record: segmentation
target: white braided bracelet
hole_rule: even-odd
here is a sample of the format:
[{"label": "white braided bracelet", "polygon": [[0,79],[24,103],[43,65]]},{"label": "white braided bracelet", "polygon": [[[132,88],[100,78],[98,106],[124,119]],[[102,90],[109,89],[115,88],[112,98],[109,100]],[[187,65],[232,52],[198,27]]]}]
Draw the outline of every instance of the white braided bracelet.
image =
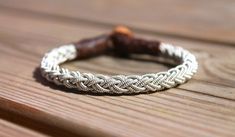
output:
[{"label": "white braided bracelet", "polygon": [[[188,51],[180,47],[176,47],[169,44],[161,43],[158,46],[158,50],[160,51],[159,55],[171,58],[176,61],[180,61],[181,64],[165,72],[152,73],[148,74],[140,75],[128,75],[130,76],[122,75],[109,76],[101,74],[83,73],[76,71],[70,71],[67,69],[59,67],[59,64],[63,63],[69,60],[73,60],[79,56],[80,51],[75,44],[66,45],[56,48],[45,54],[41,62],[41,67],[40,65],[42,75],[48,80],[53,82],[58,85],[63,85],[69,88],[75,88],[81,91],[100,93],[124,94],[143,93],[157,91],[174,87],[179,84],[183,84],[188,80],[196,73],[198,66],[195,56]],[[80,53],[83,54],[84,51]],[[85,43],[84,42],[79,43]]]}]

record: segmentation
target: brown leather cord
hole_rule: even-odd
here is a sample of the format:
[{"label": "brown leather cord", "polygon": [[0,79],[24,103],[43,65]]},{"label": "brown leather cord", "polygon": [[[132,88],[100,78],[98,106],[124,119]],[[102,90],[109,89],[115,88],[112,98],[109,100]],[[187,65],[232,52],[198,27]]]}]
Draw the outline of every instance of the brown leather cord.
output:
[{"label": "brown leather cord", "polygon": [[138,54],[142,54],[159,55],[160,51],[159,47],[160,43],[159,41],[152,41],[134,37],[132,32],[127,28],[125,27],[120,26],[115,28],[112,32],[113,33],[101,35],[94,38],[85,39],[73,44],[75,45],[78,52],[78,54],[77,58],[85,58],[99,55],[109,51],[112,51],[119,54],[129,54],[133,53]]},{"label": "brown leather cord", "polygon": [[98,36],[94,38],[85,39],[80,41],[76,43],[74,43],[75,46],[77,50],[77,57],[78,59],[91,57],[99,55],[105,53],[109,48],[111,44],[110,43],[110,35],[105,34],[105,35]]}]

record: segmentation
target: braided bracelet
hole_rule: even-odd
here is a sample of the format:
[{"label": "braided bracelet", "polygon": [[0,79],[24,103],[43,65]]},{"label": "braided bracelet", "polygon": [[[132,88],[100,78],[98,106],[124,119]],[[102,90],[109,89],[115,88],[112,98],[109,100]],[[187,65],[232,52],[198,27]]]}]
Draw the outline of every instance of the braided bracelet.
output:
[{"label": "braided bracelet", "polygon": [[[53,82],[58,85],[63,85],[69,88],[75,88],[81,91],[100,93],[125,94],[142,93],[157,91],[165,89],[171,88],[179,84],[185,83],[188,80],[196,73],[198,66],[195,56],[188,51],[180,47],[176,47],[169,44],[163,43],[156,41],[146,40],[139,38],[134,37],[132,32],[127,28],[121,26],[116,28],[109,34],[105,34],[94,38],[86,39],[80,41],[73,44],[66,45],[56,48],[45,54],[41,62],[41,66],[40,66],[42,75],[48,80]],[[148,74],[140,75],[122,75],[108,76],[100,74],[84,73],[77,71],[69,71],[68,69],[62,68],[58,65],[66,61],[76,59],[80,59],[99,55],[111,51],[122,55],[134,53],[135,54],[145,54],[161,56],[165,58],[170,58],[181,64],[165,72],[152,73]]]}]

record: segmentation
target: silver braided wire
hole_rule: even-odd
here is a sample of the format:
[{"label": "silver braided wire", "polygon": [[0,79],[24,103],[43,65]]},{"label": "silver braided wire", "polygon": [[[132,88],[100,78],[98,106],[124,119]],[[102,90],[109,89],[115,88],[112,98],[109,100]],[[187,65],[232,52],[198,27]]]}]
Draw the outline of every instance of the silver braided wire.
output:
[{"label": "silver braided wire", "polygon": [[74,45],[66,45],[56,48],[45,54],[41,62],[41,67],[40,65],[42,75],[48,80],[53,82],[58,85],[63,85],[69,88],[75,88],[81,91],[100,93],[123,94],[141,93],[157,91],[174,87],[174,86],[185,83],[188,80],[196,73],[198,66],[195,56],[188,51],[180,47],[176,47],[169,44],[161,43],[160,48],[161,54],[165,57],[171,58],[175,60],[181,61],[181,64],[165,72],[152,73],[148,74],[140,75],[128,75],[130,76],[122,75],[108,76],[100,74],[84,73],[77,71],[70,71],[66,68],[62,68],[58,65],[64,62],[75,59],[77,55],[77,52]]}]

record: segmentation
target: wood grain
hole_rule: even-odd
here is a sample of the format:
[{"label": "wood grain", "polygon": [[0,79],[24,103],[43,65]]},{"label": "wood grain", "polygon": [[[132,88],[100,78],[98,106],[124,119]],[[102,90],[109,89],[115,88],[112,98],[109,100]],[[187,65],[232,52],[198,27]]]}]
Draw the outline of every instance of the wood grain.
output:
[{"label": "wood grain", "polygon": [[196,41],[200,41],[216,43],[221,43],[231,45],[235,45],[235,8],[234,10],[235,1],[231,0],[214,1],[206,0],[189,1],[187,0],[131,0],[128,1],[124,0],[98,0],[85,1],[67,0],[65,4],[63,0],[44,0],[38,1],[22,0],[20,3],[16,0],[8,0],[6,1],[0,1],[0,5],[18,9],[22,9],[26,11],[43,13],[49,16],[54,15],[59,17],[82,22],[85,24],[90,24],[101,27],[112,26],[115,24],[125,24],[133,27],[141,32],[164,35],[169,37],[186,38]]},{"label": "wood grain", "polygon": [[[224,45],[220,43],[216,44],[207,42],[182,39],[165,36],[139,33],[138,35],[147,38],[158,39],[176,44],[188,49],[196,55],[199,61],[199,70],[195,77],[187,83],[181,86],[168,90],[151,94],[144,94],[133,96],[97,96],[71,90],[56,86],[42,78],[39,72],[38,67],[41,58],[46,51],[61,44],[72,42],[84,37],[89,37],[109,31],[111,27],[101,27],[91,24],[86,24],[81,21],[73,21],[67,18],[61,18],[56,16],[44,14],[42,9],[40,14],[32,12],[28,13],[10,8],[0,8],[0,19],[0,112],[6,112],[10,116],[0,115],[6,122],[15,123],[22,128],[44,135],[55,136],[61,136],[65,135],[72,136],[121,136],[125,137],[134,136],[197,136],[213,136],[217,137],[226,136],[235,136],[235,70],[234,57],[235,53],[234,46],[229,46],[225,43]],[[147,56],[133,56],[127,59],[103,55],[93,59],[75,61],[64,64],[63,66],[72,69],[79,69],[80,71],[110,74],[132,74],[161,71],[173,67],[158,59]],[[12,120],[11,117],[21,119],[25,119],[26,123],[18,120]],[[218,38],[211,35],[210,38],[214,39]],[[22,135],[27,134],[22,131]],[[226,37],[223,41],[227,41]]]}]

